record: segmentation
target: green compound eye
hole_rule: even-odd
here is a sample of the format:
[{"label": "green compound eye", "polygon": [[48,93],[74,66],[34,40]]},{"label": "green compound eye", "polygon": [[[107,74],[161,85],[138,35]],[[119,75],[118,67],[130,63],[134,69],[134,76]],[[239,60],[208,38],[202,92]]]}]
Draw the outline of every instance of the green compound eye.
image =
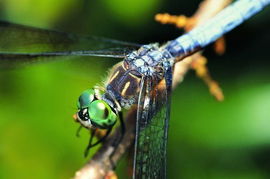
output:
[{"label": "green compound eye", "polygon": [[81,95],[78,100],[77,106],[79,110],[80,109],[88,107],[90,103],[94,100],[94,96],[95,92],[93,89],[87,89],[89,90],[85,90]]},{"label": "green compound eye", "polygon": [[106,129],[114,125],[117,120],[118,116],[115,113],[105,101],[101,100],[96,100],[90,104],[88,109],[89,109],[88,111],[91,121],[92,124],[97,127],[101,128]]}]

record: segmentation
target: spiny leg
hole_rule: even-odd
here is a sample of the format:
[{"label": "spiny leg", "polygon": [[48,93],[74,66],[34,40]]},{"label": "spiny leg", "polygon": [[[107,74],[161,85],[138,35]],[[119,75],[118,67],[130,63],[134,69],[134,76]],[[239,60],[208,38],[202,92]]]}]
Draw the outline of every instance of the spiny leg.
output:
[{"label": "spiny leg", "polygon": [[97,131],[97,129],[93,129],[91,132],[91,135],[88,145],[85,150],[84,155],[86,158],[87,156],[88,155],[91,148],[99,144],[105,140],[111,132],[112,128],[110,128],[105,132],[107,133],[96,142],[97,143],[92,144],[93,139]]},{"label": "spiny leg", "polygon": [[76,133],[76,137],[80,137],[80,132],[83,126],[81,125],[80,125],[77,130]]},{"label": "spiny leg", "polygon": [[86,148],[84,153],[84,157],[87,157],[89,153],[90,148],[92,147],[92,143],[96,130],[92,130],[91,133],[91,134],[88,145]]},{"label": "spiny leg", "polygon": [[123,114],[122,112],[119,113],[120,125],[121,129],[120,136],[116,138],[115,139],[112,145],[113,149],[113,151],[110,155],[110,161],[113,169],[115,169],[116,166],[112,159],[112,157],[113,157],[115,153],[118,148],[119,145],[123,138],[125,134],[126,129],[124,121]]}]

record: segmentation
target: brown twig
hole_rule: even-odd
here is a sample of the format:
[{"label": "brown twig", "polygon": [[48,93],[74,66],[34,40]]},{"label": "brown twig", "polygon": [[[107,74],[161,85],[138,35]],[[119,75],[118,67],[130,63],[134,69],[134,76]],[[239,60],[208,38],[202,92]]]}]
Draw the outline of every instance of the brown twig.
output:
[{"label": "brown twig", "polygon": [[[113,143],[115,139],[119,136],[121,129],[117,128],[114,133],[110,136],[108,138],[99,149],[88,163],[87,163],[80,169],[76,173],[74,179],[93,179],[110,178],[114,178],[113,167],[112,163],[116,164],[123,155],[129,148],[133,144],[134,140],[135,123],[134,121],[136,117],[136,109],[134,106],[128,113],[125,119],[126,129],[127,129],[123,139],[119,145],[111,160],[110,157],[113,151]],[[206,0],[201,3],[199,8],[192,18],[195,20],[192,26],[188,30],[204,22],[208,19],[213,16],[231,2],[231,0]],[[173,84],[174,88],[182,82],[184,77],[187,72],[191,67],[191,63],[200,56],[200,52],[198,52],[189,57],[185,58],[183,61],[179,62],[175,65]]]}]

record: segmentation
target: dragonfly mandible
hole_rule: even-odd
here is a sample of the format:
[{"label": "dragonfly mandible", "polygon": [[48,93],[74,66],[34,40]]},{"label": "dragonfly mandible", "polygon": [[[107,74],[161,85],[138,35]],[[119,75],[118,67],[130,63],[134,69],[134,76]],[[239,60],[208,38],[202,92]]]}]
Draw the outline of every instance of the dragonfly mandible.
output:
[{"label": "dragonfly mandible", "polygon": [[[203,48],[234,28],[253,15],[260,11],[270,3],[270,0],[239,0],[226,8],[206,23],[184,35],[163,45],[156,44],[142,45],[118,41],[110,39],[94,37],[84,38],[71,34],[39,29],[3,22],[0,25],[0,61],[1,67],[8,68],[19,63],[36,62],[43,60],[49,60],[60,59],[61,56],[96,56],[120,58],[125,58],[122,62],[116,65],[108,78],[107,82],[104,87],[94,87],[83,92],[79,98],[77,108],[76,119],[84,127],[90,129],[100,128],[107,129],[107,136],[117,121],[121,122],[123,135],[125,131],[125,124],[123,120],[122,113],[123,108],[129,109],[132,105],[137,104],[137,112],[135,146],[133,178],[166,178],[166,149],[168,134],[168,128],[170,116],[170,96],[172,85],[172,74],[175,63],[187,56]],[[96,145],[90,143],[89,147]]]}]

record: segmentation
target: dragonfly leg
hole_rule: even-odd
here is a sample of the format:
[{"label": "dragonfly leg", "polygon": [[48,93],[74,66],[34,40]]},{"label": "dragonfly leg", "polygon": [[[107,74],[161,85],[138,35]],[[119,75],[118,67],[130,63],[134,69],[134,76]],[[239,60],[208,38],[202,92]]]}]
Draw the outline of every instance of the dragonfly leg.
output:
[{"label": "dragonfly leg", "polygon": [[115,140],[112,145],[113,149],[114,148],[112,153],[110,155],[110,161],[113,169],[117,168],[116,167],[115,163],[113,162],[112,158],[114,155],[117,149],[125,134],[126,129],[124,121],[122,112],[120,112],[119,115],[120,121],[120,125],[121,129],[120,136],[116,138],[115,139]]},{"label": "dragonfly leg", "polygon": [[97,143],[92,144],[93,139],[97,130],[96,129],[91,132],[91,136],[89,142],[89,143],[85,150],[84,156],[87,157],[87,155],[88,155],[91,148],[99,144],[105,140],[111,132],[112,128],[109,128],[106,132],[106,134],[96,142]]},{"label": "dragonfly leg", "polygon": [[80,125],[76,132],[76,137],[80,137],[80,132],[82,128],[82,125]]},{"label": "dragonfly leg", "polygon": [[88,145],[85,150],[84,155],[86,158],[89,153],[90,148],[92,147],[92,143],[96,130],[92,130],[91,133],[91,134]]}]

